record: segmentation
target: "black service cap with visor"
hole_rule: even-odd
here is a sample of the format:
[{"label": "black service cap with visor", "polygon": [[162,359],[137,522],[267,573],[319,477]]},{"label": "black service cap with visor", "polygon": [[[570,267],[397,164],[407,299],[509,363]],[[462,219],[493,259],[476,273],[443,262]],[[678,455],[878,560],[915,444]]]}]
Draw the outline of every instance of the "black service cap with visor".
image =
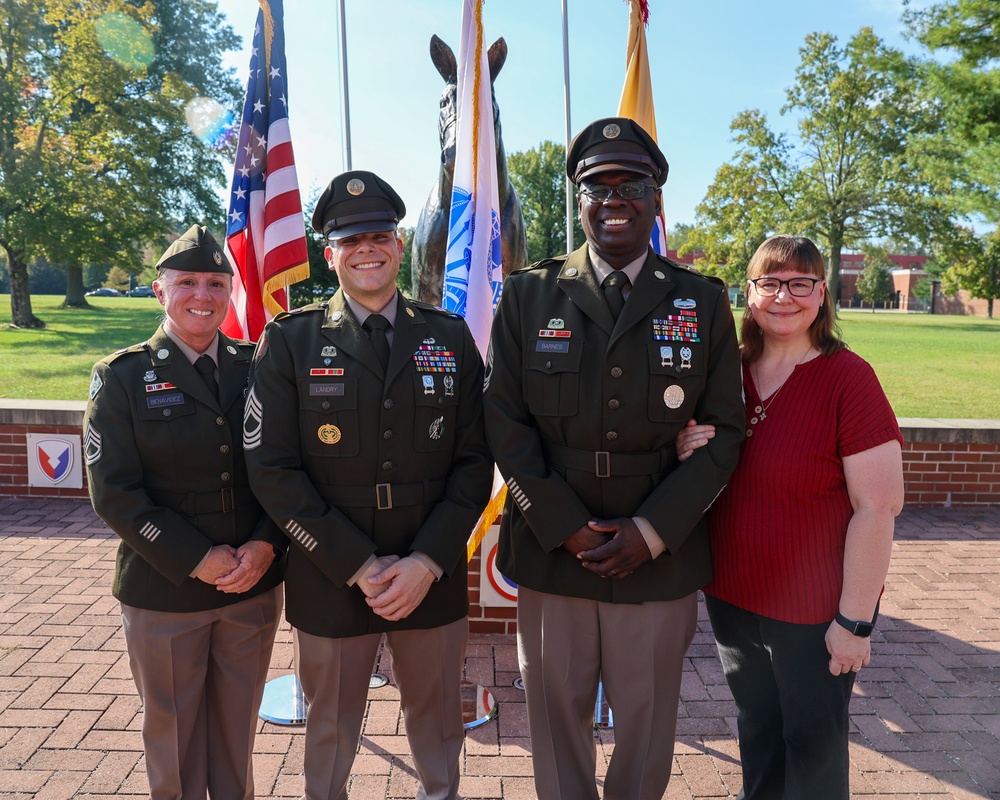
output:
[{"label": "black service cap with visor", "polygon": [[313,229],[331,241],[362,233],[396,230],[399,221],[405,214],[405,206],[402,200],[391,186],[372,172],[356,170],[337,175],[325,189],[318,200],[312,219]]},{"label": "black service cap with visor", "polygon": [[658,188],[666,182],[669,168],[667,160],[653,139],[640,125],[630,118],[614,117],[598,120],[588,125],[573,139],[567,154],[567,174],[572,183],[576,184],[604,172],[615,171],[626,171],[652,178]]}]

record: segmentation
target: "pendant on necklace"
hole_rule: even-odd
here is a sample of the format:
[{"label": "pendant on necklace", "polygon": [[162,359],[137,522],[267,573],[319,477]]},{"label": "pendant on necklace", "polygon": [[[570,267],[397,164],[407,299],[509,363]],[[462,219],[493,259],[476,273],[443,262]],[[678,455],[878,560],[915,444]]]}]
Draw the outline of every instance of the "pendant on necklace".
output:
[{"label": "pendant on necklace", "polygon": [[759,413],[759,419],[762,420],[766,419],[766,412],[762,409]]}]

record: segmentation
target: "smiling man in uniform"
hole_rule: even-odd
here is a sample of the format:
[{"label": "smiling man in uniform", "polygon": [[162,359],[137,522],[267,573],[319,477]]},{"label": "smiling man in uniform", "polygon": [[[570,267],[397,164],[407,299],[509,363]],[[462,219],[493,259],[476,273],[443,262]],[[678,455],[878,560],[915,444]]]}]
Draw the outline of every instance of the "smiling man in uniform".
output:
[{"label": "smiling man in uniform", "polygon": [[[575,138],[568,152],[567,173],[579,190],[579,211],[588,242],[569,256],[544,261],[508,276],[493,327],[485,399],[488,431],[494,456],[510,490],[501,526],[498,563],[503,573],[519,585],[518,612],[519,661],[525,687],[537,796],[543,800],[597,799],[593,714],[600,680],[615,716],[615,749],[604,782],[604,800],[661,800],[670,775],[683,656],[696,630],[696,591],[711,578],[711,562],[702,514],[725,484],[736,462],[743,431],[738,347],[725,286],[654,253],[649,243],[669,165],[656,144],[632,119],[610,118],[591,123]],[[679,465],[673,442],[688,419],[712,416],[717,434],[698,454]]]},{"label": "smiling man in uniform", "polygon": [[279,316],[267,326],[255,357],[243,437],[252,484],[264,507],[290,538],[285,613],[295,632],[297,671],[309,706],[304,755],[305,797],[311,800],[344,800],[361,731],[369,680],[383,633],[386,638],[419,784],[417,798],[455,799],[463,739],[460,687],[468,629],[466,540],[489,497],[493,469],[485,439],[482,409],[483,364],[470,331],[459,316],[404,298],[395,288],[403,247],[396,228],[405,206],[391,186],[372,172],[355,171],[336,176],[318,200],[312,226],[327,238],[326,256],[341,285],[330,300]]}]

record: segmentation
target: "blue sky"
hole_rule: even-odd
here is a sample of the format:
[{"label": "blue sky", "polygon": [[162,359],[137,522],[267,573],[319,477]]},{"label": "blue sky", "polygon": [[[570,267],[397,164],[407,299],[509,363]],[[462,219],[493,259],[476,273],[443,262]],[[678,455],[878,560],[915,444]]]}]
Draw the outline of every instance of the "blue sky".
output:
[{"label": "blue sky", "polygon": [[[735,153],[728,125],[741,110],[759,107],[776,128],[793,127],[793,120],[778,115],[800,60],[799,50],[809,32],[831,32],[843,42],[865,25],[891,44],[915,53],[917,47],[902,38],[902,0],[758,0],[650,0],[651,14],[647,34],[660,144],[670,164],[670,176],[663,193],[667,223],[690,222],[717,169]],[[408,207],[403,225],[413,226],[437,176],[439,161],[437,117],[443,82],[429,58],[429,38],[436,33],[458,53],[462,0],[345,0],[353,167],[375,171],[397,189]],[[495,85],[507,153],[526,150],[546,140],[565,142],[561,0],[485,0],[484,25],[488,43],[503,35],[510,52]],[[312,193],[344,169],[336,1],[285,0],[290,122],[303,200],[310,214]],[[624,76],[628,10],[624,0],[568,0],[572,132],[595,119],[616,114]],[[225,62],[245,74],[257,8],[256,0],[220,0],[218,5],[246,46]]]}]

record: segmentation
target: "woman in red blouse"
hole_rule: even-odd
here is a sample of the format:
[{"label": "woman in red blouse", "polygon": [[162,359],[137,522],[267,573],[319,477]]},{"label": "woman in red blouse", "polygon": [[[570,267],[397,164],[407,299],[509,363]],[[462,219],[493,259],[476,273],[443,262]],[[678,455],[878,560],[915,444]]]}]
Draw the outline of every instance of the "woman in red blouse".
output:
[{"label": "woman in red blouse", "polygon": [[[895,417],[871,367],[842,344],[826,289],[823,258],[809,238],[776,235],[760,245],[747,269],[747,306],[741,332],[747,431],[738,466],[727,487],[708,512],[715,577],[703,590],[723,666],[739,710],[738,727],[745,800],[848,800],[848,769],[849,702],[857,672],[870,661],[870,636],[889,563],[894,525],[903,501],[901,437]],[[682,460],[713,435],[712,428],[692,422],[676,443]]]}]

